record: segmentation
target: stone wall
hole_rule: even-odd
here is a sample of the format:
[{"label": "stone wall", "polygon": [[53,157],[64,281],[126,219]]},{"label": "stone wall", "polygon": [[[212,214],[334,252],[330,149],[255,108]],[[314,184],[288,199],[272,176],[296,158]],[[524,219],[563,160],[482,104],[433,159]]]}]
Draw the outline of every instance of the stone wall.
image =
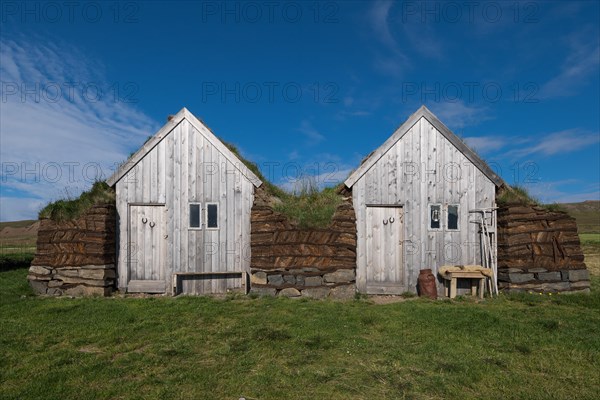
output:
[{"label": "stone wall", "polygon": [[584,262],[584,256],[582,252],[575,219],[562,212],[552,212],[540,207],[532,206],[513,205],[502,207],[498,210],[498,281],[499,289],[509,291],[558,292],[590,290],[589,273]]},{"label": "stone wall", "polygon": [[115,244],[116,214],[114,205],[98,205],[92,207],[78,219],[58,222],[48,219],[42,219],[38,233],[36,254],[31,265],[28,276],[29,282],[35,293],[58,296],[63,295],[81,296],[86,295],[109,295],[114,288],[115,274]]},{"label": "stone wall", "polygon": [[351,197],[344,197],[343,203],[339,205],[329,226],[324,229],[303,229],[293,226],[284,215],[273,210],[269,203],[269,197],[260,187],[256,193],[251,215],[251,291],[255,293],[292,297],[331,298],[352,298],[355,292],[356,248],[356,233],[355,216]]}]

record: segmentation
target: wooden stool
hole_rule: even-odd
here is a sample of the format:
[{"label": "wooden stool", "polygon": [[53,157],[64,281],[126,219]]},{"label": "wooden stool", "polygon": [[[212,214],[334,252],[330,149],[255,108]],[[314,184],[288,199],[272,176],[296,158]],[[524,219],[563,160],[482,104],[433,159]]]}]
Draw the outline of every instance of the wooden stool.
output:
[{"label": "wooden stool", "polygon": [[[445,283],[445,290],[446,296],[450,297],[451,299],[456,297],[457,287],[457,279],[471,279],[471,291],[472,295],[477,295],[477,286],[479,286],[479,297],[483,298],[484,293],[485,283],[486,276],[478,271],[453,271],[451,272],[446,272],[443,276]],[[475,282],[475,280],[479,280],[478,285]]]}]

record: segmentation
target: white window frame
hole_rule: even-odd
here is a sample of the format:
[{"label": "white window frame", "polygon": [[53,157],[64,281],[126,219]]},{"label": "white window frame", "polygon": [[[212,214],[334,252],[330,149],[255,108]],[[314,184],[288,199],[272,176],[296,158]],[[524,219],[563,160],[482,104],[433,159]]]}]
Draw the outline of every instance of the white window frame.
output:
[{"label": "white window frame", "polygon": [[[220,206],[218,202],[206,202],[205,205],[204,215],[205,217],[205,229],[208,230],[219,230],[220,228],[220,220],[219,216]],[[217,227],[208,227],[208,211],[209,205],[216,205],[217,207]]]},{"label": "white window frame", "polygon": [[[443,214],[444,216],[443,209],[443,205],[440,203],[429,203],[427,208],[428,218],[428,230],[431,231],[442,231],[443,229],[443,219],[444,221]],[[432,228],[432,206],[439,206],[439,228]]]},{"label": "white window frame", "polygon": [[[203,212],[202,203],[200,202],[189,202],[188,205],[188,213],[187,217],[188,223],[188,229],[191,230],[202,230],[203,220]],[[192,205],[195,205],[199,206],[199,211],[198,215],[199,219],[199,226],[197,227],[192,227],[190,217],[191,219],[191,214],[190,209]]]},{"label": "white window frame", "polygon": [[[459,231],[460,229],[460,205],[455,203],[451,204],[447,204],[446,209],[446,216],[445,220],[446,226],[445,225],[446,230],[453,232]],[[448,208],[451,206],[455,206],[457,209],[457,227],[458,228],[454,229],[449,228],[448,224],[449,222],[449,212]]]}]

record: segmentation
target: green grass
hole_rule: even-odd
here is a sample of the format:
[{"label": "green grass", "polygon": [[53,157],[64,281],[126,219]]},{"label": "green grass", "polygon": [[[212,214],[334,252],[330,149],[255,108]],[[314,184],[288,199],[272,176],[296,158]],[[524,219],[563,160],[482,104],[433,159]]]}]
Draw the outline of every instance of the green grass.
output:
[{"label": "green grass", "polygon": [[563,205],[559,203],[542,204],[539,200],[529,193],[529,192],[525,187],[516,185],[509,187],[504,187],[497,193],[496,202],[501,206],[513,205],[536,206],[542,207],[550,212],[563,212],[567,211]]},{"label": "green grass", "polygon": [[538,205],[539,201],[531,195],[530,195],[525,187],[515,185],[510,187],[503,188],[496,196],[496,200],[499,205],[515,204],[532,205]]},{"label": "green grass", "polygon": [[233,152],[244,164],[248,168],[261,180],[268,194],[278,199],[274,207],[275,210],[287,216],[290,222],[301,228],[324,228],[329,225],[337,207],[342,202],[341,197],[337,192],[337,188],[325,188],[319,191],[308,179],[305,186],[299,193],[288,193],[265,178],[256,164],[244,158],[240,153],[236,146],[226,142],[223,142],[227,148]]},{"label": "green grass", "polygon": [[585,245],[600,245],[600,233],[581,233],[579,234],[581,242],[581,243]]},{"label": "green grass", "polygon": [[600,233],[580,233],[581,246],[585,256],[585,263],[591,274],[596,276],[600,276]]},{"label": "green grass", "polygon": [[76,219],[91,207],[97,204],[114,204],[115,200],[115,195],[114,190],[107,185],[104,181],[94,183],[90,190],[82,193],[77,199],[62,199],[51,203],[44,207],[39,213],[39,218],[49,218],[58,221]]},{"label": "green grass", "polygon": [[301,228],[324,228],[329,225],[337,207],[342,201],[341,195],[337,193],[337,188],[326,188],[321,191],[310,191],[297,195],[287,194],[282,198],[282,202],[274,206],[275,210],[280,212],[287,216],[290,221]]},{"label": "green grass", "polygon": [[600,201],[585,201],[587,202],[573,203],[566,203],[561,205],[566,208],[568,212],[572,217],[576,218],[578,227],[579,233],[593,233],[600,234]]},{"label": "green grass", "polygon": [[172,399],[323,399],[476,399],[480,398],[513,399],[595,399],[600,389],[600,337],[596,328],[600,325],[600,280],[595,277],[592,295],[528,295],[506,296],[477,303],[471,300],[437,301],[415,300],[377,306],[364,300],[341,302],[262,298],[230,297],[221,300],[198,297],[166,298],[39,298],[32,296],[26,282],[26,262],[19,267],[3,268],[0,274],[0,399],[72,398],[81,399],[133,399],[149,398]]}]

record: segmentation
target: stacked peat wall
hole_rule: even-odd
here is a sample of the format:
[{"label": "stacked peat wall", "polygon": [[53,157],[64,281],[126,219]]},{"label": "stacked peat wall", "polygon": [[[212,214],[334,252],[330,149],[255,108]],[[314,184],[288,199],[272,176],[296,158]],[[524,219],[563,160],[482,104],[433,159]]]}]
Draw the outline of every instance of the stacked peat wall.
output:
[{"label": "stacked peat wall", "polygon": [[31,265],[28,277],[30,285],[36,294],[81,296],[82,295],[108,295],[113,291],[115,276],[115,242],[116,214],[114,205],[97,205],[92,207],[83,215],[77,219],[65,221],[56,221],[49,219],[42,219],[38,233],[36,253]]},{"label": "stacked peat wall", "polygon": [[537,206],[515,205],[502,206],[498,211],[498,281],[499,289],[509,291],[558,292],[590,290],[589,273],[584,262],[584,256],[582,252],[575,219],[562,212],[552,212]]},{"label": "stacked peat wall", "polygon": [[256,193],[251,215],[251,291],[256,293],[291,297],[332,298],[352,298],[355,293],[356,247],[356,233],[355,216],[351,197],[345,197],[342,203],[337,208],[329,226],[324,229],[304,229],[296,227],[289,222],[286,216],[273,210],[269,203],[269,197],[260,187]]}]

